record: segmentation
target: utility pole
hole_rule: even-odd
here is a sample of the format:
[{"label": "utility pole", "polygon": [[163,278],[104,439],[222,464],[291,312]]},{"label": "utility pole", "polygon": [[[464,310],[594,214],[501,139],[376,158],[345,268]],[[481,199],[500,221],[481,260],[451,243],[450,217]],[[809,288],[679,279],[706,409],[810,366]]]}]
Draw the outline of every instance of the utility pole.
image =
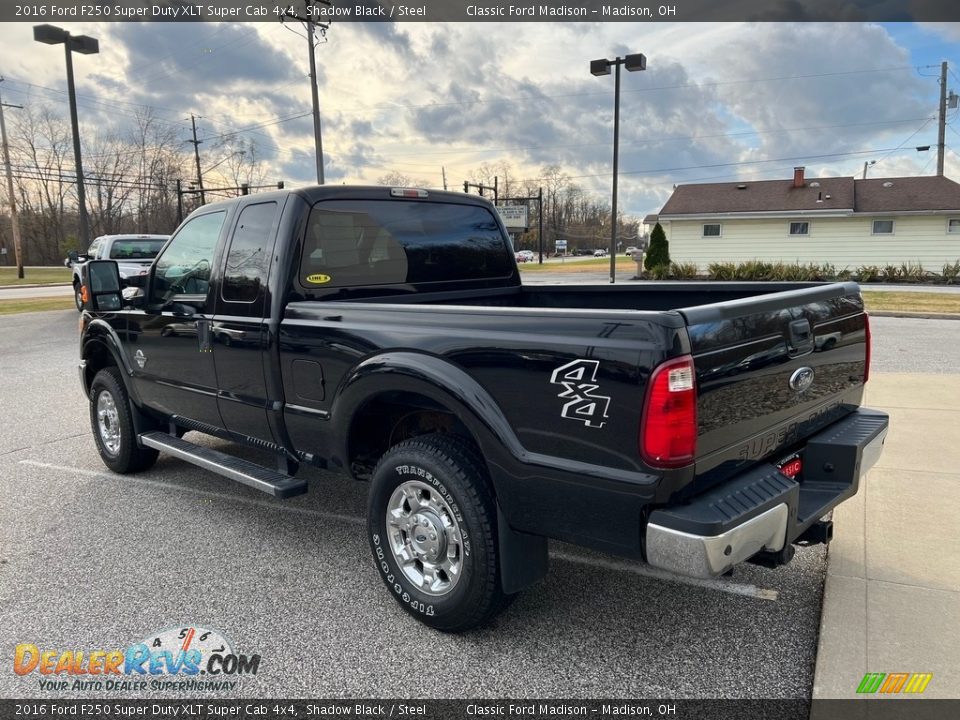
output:
[{"label": "utility pole", "polygon": [[443,187],[446,192],[448,188],[447,183],[445,171],[445,167],[443,166],[442,165],[442,169]]},{"label": "utility pole", "polygon": [[320,15],[314,10],[316,2],[331,7],[331,0],[304,0],[305,10],[305,18],[292,11],[292,6],[283,11],[280,17],[281,23],[287,18],[295,19],[304,24],[307,34],[312,102],[312,110],[314,131],[317,182],[321,185],[325,184],[321,125],[315,52],[315,28],[319,28],[321,35],[325,37],[331,23],[318,22],[313,18]]},{"label": "utility pole", "polygon": [[[5,124],[3,108],[7,107],[23,109],[21,105],[5,105],[0,97],[0,138],[2,138],[2,145],[10,207],[11,221],[18,280],[24,278],[23,260],[21,249],[21,239],[17,212],[9,150]],[[4,79],[0,77],[0,83]]]},{"label": "utility pole", "polygon": [[197,139],[197,132],[195,120],[196,116],[191,112],[192,134],[194,139],[186,141],[194,145],[197,176],[199,192],[200,192],[201,204],[205,204],[205,195],[203,185],[199,151],[199,146],[202,142]]},{"label": "utility pole", "polygon": [[945,131],[945,120],[947,101],[947,80],[948,64],[945,60],[941,65],[940,88],[939,115],[938,142],[937,176],[944,176]]}]

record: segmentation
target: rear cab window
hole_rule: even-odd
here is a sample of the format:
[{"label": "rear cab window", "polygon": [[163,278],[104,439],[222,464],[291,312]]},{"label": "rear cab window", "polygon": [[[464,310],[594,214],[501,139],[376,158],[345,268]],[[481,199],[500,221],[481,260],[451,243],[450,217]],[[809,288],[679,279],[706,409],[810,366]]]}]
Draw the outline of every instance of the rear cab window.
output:
[{"label": "rear cab window", "polygon": [[153,259],[159,252],[165,243],[165,239],[154,239],[132,238],[130,239],[120,239],[114,240],[109,254],[110,259],[134,259],[138,260],[147,259]]},{"label": "rear cab window", "polygon": [[484,207],[464,204],[399,200],[328,200],[315,203],[308,220],[299,270],[299,284],[307,290],[356,286],[407,284],[508,278],[514,271],[512,250],[495,217]]}]

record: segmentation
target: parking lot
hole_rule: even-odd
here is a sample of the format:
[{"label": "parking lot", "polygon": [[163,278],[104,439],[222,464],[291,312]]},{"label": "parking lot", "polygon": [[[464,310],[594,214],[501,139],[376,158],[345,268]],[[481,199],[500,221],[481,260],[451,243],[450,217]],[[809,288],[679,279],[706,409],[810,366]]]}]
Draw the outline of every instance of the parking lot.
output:
[{"label": "parking lot", "polygon": [[[169,457],[142,475],[122,477],[106,471],[95,451],[76,371],[77,313],[70,311],[0,317],[0,401],[5,413],[0,449],[0,645],[7,655],[18,642],[52,649],[124,648],[156,630],[191,625],[217,629],[234,642],[235,650],[262,655],[259,675],[244,678],[232,695],[339,697],[810,697],[826,565],[824,548],[800,549],[793,564],[776,571],[744,565],[729,580],[701,583],[661,577],[636,564],[555,544],[550,577],[522,594],[490,628],[456,637],[431,632],[397,608],[376,575],[362,529],[366,487],[347,479],[310,470],[311,493],[290,501],[278,501]],[[947,372],[960,349],[960,322],[874,318],[874,372]],[[0,693],[5,697],[55,696],[35,680],[0,672]]]}]

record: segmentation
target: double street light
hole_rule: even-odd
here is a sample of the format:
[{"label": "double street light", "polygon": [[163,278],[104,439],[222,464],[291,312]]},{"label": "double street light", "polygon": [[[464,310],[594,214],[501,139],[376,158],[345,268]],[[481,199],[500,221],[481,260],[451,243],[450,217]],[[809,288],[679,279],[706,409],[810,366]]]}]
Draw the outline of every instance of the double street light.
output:
[{"label": "double street light", "polygon": [[611,66],[615,67],[615,102],[614,125],[613,162],[612,208],[612,228],[609,254],[610,258],[610,283],[616,282],[617,236],[618,219],[617,214],[618,180],[619,127],[620,93],[620,68],[622,64],[629,72],[646,70],[646,57],[642,54],[630,54],[622,58],[618,56],[613,60],[601,59],[590,61],[590,72],[595,76],[602,76],[609,75]]},{"label": "double street light", "polygon": [[84,178],[83,174],[72,59],[72,53],[95,54],[99,52],[98,40],[85,35],[73,36],[67,31],[53,25],[38,25],[33,28],[35,41],[47,44],[65,44],[68,92],[74,149],[80,226],[79,231],[79,240],[81,248],[87,248],[90,242],[89,231],[89,224],[85,199]]}]

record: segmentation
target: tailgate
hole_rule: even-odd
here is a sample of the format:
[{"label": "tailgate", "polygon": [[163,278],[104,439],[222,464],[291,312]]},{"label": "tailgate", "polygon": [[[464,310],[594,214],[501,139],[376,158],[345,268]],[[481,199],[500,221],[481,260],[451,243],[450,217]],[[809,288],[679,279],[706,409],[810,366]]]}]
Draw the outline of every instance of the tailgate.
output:
[{"label": "tailgate", "polygon": [[866,362],[866,317],[858,286],[854,283],[838,283],[797,290],[778,292],[680,310],[687,323],[698,386],[698,432],[695,492],[707,488],[761,459],[778,460],[817,431],[856,409],[861,403]]}]

